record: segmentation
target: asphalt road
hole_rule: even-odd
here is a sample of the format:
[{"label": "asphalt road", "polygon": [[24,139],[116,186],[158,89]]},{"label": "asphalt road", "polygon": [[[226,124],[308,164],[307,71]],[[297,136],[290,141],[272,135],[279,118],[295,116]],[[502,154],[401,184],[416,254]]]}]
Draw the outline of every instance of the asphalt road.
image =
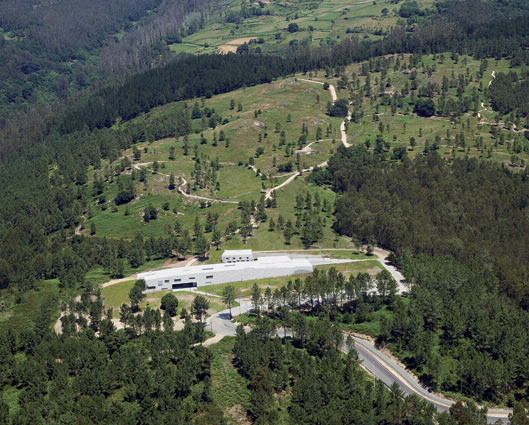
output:
[{"label": "asphalt road", "polygon": [[[352,336],[355,343],[354,346],[357,351],[363,366],[366,370],[389,387],[396,382],[406,395],[415,394],[433,404],[439,412],[447,411],[454,402],[445,398],[433,394],[416,382],[409,372],[405,370],[390,358],[381,352],[368,342]],[[207,328],[217,335],[212,339],[211,343],[217,342],[224,336],[234,336],[237,325],[230,320],[229,310],[223,310],[213,315],[207,319]],[[489,409],[487,416],[489,423],[495,423],[499,420],[506,424],[509,423],[508,416],[513,411],[506,409]],[[251,301],[245,299],[239,299],[240,306],[232,308],[232,314],[234,317],[249,311],[252,307]],[[344,344],[344,350],[348,349]]]},{"label": "asphalt road", "polygon": [[[415,394],[433,404],[439,412],[447,411],[454,402],[431,393],[415,381],[406,370],[402,368],[391,359],[378,350],[372,345],[366,341],[353,337],[358,354],[363,366],[373,375],[390,387],[395,381],[406,395]],[[488,423],[495,423],[499,420],[505,423],[509,423],[508,416],[513,411],[508,409],[489,409],[487,415]]]}]

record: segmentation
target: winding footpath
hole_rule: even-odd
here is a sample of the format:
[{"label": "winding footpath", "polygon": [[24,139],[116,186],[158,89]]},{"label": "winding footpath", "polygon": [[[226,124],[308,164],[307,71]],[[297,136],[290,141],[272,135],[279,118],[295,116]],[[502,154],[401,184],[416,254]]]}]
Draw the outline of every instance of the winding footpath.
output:
[{"label": "winding footpath", "polygon": [[[294,172],[289,178],[279,185],[269,189],[265,193],[265,201],[271,198],[273,192],[291,183],[296,177],[300,176],[304,172],[308,172],[312,171],[313,167],[302,170],[302,172]],[[347,140],[346,121],[350,121],[351,117],[351,111],[348,111],[348,115],[346,119],[341,123],[340,129],[341,135],[341,139],[342,143],[346,148],[352,146]],[[335,87],[330,84],[329,89],[333,103],[338,99]],[[322,85],[325,83],[318,81],[306,79],[296,79],[299,81],[303,81]],[[327,161],[317,165],[319,168],[327,166]],[[312,142],[312,143],[305,147],[304,149],[308,148],[311,144],[316,142]]]},{"label": "winding footpath", "polygon": [[[346,148],[352,146],[347,140],[346,121],[350,121],[352,113],[349,109],[347,117],[341,124],[340,129],[341,135],[341,139],[342,143]],[[331,84],[329,84],[329,91],[331,95],[333,103],[338,100],[337,93],[335,87]],[[311,83],[323,85],[323,82],[307,79],[298,79],[298,81],[303,81]]]},{"label": "winding footpath", "polygon": [[[186,187],[188,183],[183,176],[180,176],[181,180],[181,184],[177,188],[178,192],[187,198],[208,201],[214,203],[239,204],[239,202],[235,201],[211,198],[197,195],[190,194],[186,192]],[[275,191],[280,189],[289,184],[297,177],[303,173],[312,171],[313,167],[302,170],[301,172],[297,171],[291,174],[289,178],[280,184],[265,191],[265,200],[270,199]],[[352,146],[347,140],[346,122],[351,120],[351,112],[349,109],[347,118],[343,120],[340,127],[341,139],[342,143],[346,148]],[[329,84],[329,90],[333,103],[338,99],[335,87],[331,84]],[[132,164],[135,169],[139,170],[141,166],[147,166],[153,163],[151,162],[150,162]],[[303,81],[311,83],[323,85],[323,82],[306,79],[298,79],[298,81]],[[317,165],[319,167],[324,167],[327,165],[327,161]],[[317,142],[313,142],[302,149],[305,150],[310,147],[311,144]],[[167,174],[157,173],[168,177],[170,177]],[[255,167],[251,167],[255,171],[256,171]]]},{"label": "winding footpath", "polygon": [[189,194],[186,192],[185,188],[188,183],[182,175],[181,178],[182,182],[178,187],[178,192],[182,194],[185,197],[195,199],[208,201],[214,203],[216,202],[219,203],[236,204],[240,204],[238,203],[240,202],[227,200],[210,198],[202,196]]}]

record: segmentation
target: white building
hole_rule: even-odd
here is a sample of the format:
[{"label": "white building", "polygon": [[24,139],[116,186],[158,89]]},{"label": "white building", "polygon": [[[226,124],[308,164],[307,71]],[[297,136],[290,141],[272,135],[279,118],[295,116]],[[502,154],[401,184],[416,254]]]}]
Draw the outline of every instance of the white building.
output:
[{"label": "white building", "polygon": [[288,256],[268,256],[237,262],[225,262],[218,264],[205,264],[200,266],[180,267],[137,274],[139,279],[144,279],[146,283],[146,292],[161,290],[174,290],[220,284],[269,278],[312,273],[313,267],[308,259],[293,259]]},{"label": "white building", "polygon": [[246,262],[250,261],[254,261],[253,250],[225,250],[222,256],[222,263]]}]

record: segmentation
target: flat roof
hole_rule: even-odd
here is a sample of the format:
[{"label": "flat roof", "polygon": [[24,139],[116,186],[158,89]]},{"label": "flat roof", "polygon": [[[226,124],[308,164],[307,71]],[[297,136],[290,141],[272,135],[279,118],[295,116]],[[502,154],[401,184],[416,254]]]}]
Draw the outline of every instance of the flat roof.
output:
[{"label": "flat roof", "polygon": [[259,257],[256,261],[246,262],[226,263],[206,264],[198,266],[180,267],[176,267],[155,271],[140,273],[138,275],[138,279],[160,279],[169,278],[176,275],[198,273],[215,272],[233,270],[244,270],[269,268],[274,265],[282,267],[308,267],[312,268],[312,264],[306,259],[292,259],[287,256],[274,256],[272,257]]},{"label": "flat roof", "polygon": [[246,249],[242,250],[225,250],[223,254],[223,256],[226,255],[241,256],[246,255],[252,255],[253,251],[250,249]]}]

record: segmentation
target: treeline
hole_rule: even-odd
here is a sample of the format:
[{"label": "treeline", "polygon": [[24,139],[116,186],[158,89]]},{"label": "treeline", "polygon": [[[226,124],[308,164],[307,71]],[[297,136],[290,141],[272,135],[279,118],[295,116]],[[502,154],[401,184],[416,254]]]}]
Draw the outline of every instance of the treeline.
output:
[{"label": "treeline", "polygon": [[500,112],[505,115],[513,112],[517,115],[526,116],[529,114],[529,82],[527,79],[528,75],[522,76],[515,72],[511,72],[507,74],[503,73],[498,74],[489,87],[489,93],[492,105],[495,110]]},{"label": "treeline", "polygon": [[[187,320],[184,330],[175,333],[169,325],[163,330],[153,322],[148,329],[144,323],[142,332],[137,332],[134,327],[117,330],[111,319],[111,311],[101,313],[101,301],[88,292],[75,307],[79,316],[99,317],[96,328],[82,320],[69,326],[69,335],[55,335],[51,329],[54,306],[43,306],[33,329],[17,332],[11,329],[0,337],[0,390],[6,390],[17,395],[8,402],[0,398],[0,423],[5,424],[36,424],[53,423],[116,424],[134,423],[139,424],[224,424],[223,413],[211,400],[211,353],[201,345],[193,346],[198,341],[196,327]],[[164,324],[173,322],[164,318]]]},{"label": "treeline", "polygon": [[400,28],[395,29],[381,41],[361,41],[356,38],[350,38],[331,48],[300,47],[290,50],[288,58],[255,54],[245,55],[210,55],[183,58],[162,68],[153,70],[133,77],[122,84],[102,89],[86,100],[68,110],[62,119],[61,132],[69,132],[87,126],[91,128],[111,126],[118,117],[127,120],[154,107],[173,101],[227,92],[248,85],[266,83],[277,77],[320,68],[331,68],[391,53],[432,53],[448,51],[471,54],[477,57],[508,57],[519,51],[519,47],[529,40],[529,17],[520,17],[507,21],[499,20],[475,26],[464,32],[457,21],[442,20],[420,27],[414,33],[409,33]]},{"label": "treeline", "polygon": [[[460,159],[448,164],[435,153],[398,163],[385,161],[361,147],[342,149],[330,160],[328,169],[315,171],[319,181],[327,181],[341,195],[336,204],[336,231],[366,243],[377,243],[395,252],[394,260],[402,267],[408,280],[412,283],[410,304],[400,315],[398,331],[390,325],[383,336],[410,354],[410,365],[425,375],[424,379],[445,390],[458,391],[489,400],[496,400],[511,394],[522,394],[528,368],[527,359],[529,355],[522,346],[528,337],[529,288],[526,283],[529,274],[528,249],[529,220],[526,213],[529,203],[529,181],[527,172],[515,174],[497,165],[473,159]],[[447,358],[457,359],[457,367],[450,367]],[[440,347],[438,355],[434,349],[438,343]]]},{"label": "treeline", "polygon": [[0,109],[1,113],[0,128],[4,125],[3,120],[20,112],[30,110],[32,105],[47,105],[63,101],[76,91],[84,89],[101,75],[93,65],[95,57],[100,53],[95,50],[103,48],[109,37],[123,30],[131,30],[133,22],[138,20],[150,10],[156,9],[160,4],[160,0],[119,0],[109,4],[103,0],[98,0],[88,3],[78,0],[69,0],[65,2],[17,1],[10,0],[0,3],[1,28],[6,37],[0,35]]},{"label": "treeline", "polygon": [[0,129],[8,125],[24,125],[23,121],[34,117],[24,115],[36,108],[45,108],[70,101],[80,92],[97,85],[103,80],[131,74],[167,64],[174,55],[163,40],[167,35],[192,33],[218,17],[223,7],[209,0],[172,0],[164,2],[157,0],[116,1],[109,4],[100,0],[88,3],[77,0],[68,0],[64,2],[22,1],[7,0],[0,4],[1,27],[0,50]]},{"label": "treeline", "polygon": [[[331,68],[392,53],[420,53],[424,54],[448,51],[471,54],[479,58],[490,57],[498,58],[520,56],[521,47],[526,45],[529,38],[528,16],[505,18],[502,13],[493,14],[487,22],[478,21],[472,25],[462,25],[463,16],[467,21],[474,11],[469,2],[456,2],[458,8],[465,8],[460,14],[446,16],[441,13],[430,23],[422,24],[412,31],[407,31],[405,26],[398,26],[382,40],[374,41],[351,38],[331,47],[291,46],[285,57],[280,58],[250,54],[249,58],[232,58],[216,55],[199,58],[182,58],[173,64],[138,75],[119,84],[102,89],[68,109],[60,118],[62,132],[82,129],[85,125],[90,128],[109,126],[119,118],[128,119],[159,105],[175,100],[190,98],[194,96],[206,96],[239,88],[245,85],[256,84],[296,72],[303,72],[320,68]],[[22,135],[13,130],[0,136],[0,152],[15,151],[43,139],[55,125],[48,119],[47,124],[41,125]],[[59,96],[66,96],[68,89],[64,82],[57,85]],[[78,81],[86,86],[88,82],[85,75],[79,75]],[[110,62],[119,57],[118,51],[108,56]],[[145,64],[138,64],[138,69],[144,69]]]},{"label": "treeline", "polygon": [[343,337],[338,327],[327,320],[309,320],[297,314],[298,322],[305,322],[303,337],[295,332],[292,343],[282,343],[280,339],[271,337],[276,333],[275,325],[264,319],[259,320],[254,330],[245,335],[242,325],[237,330],[237,339],[233,350],[235,357],[234,362],[241,375],[248,379],[250,399],[249,417],[257,424],[278,424],[281,412],[291,423],[316,424],[348,424],[352,423],[425,425],[437,423],[445,425],[468,424],[486,424],[486,413],[472,404],[466,407],[458,403],[447,412],[438,414],[432,405],[414,395],[405,396],[396,383],[388,390],[380,380],[370,381],[362,370],[354,347],[344,356],[340,351],[343,345]]}]

